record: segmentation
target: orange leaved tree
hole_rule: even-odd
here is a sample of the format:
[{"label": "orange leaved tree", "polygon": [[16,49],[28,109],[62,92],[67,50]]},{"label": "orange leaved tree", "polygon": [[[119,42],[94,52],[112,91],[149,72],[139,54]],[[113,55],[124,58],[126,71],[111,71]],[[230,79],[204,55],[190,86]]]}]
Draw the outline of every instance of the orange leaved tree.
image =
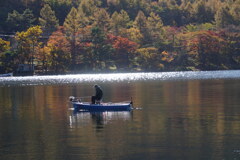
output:
[{"label": "orange leaved tree", "polygon": [[115,51],[113,55],[113,60],[115,60],[117,66],[121,68],[128,68],[132,59],[133,59],[133,55],[135,52],[138,46],[137,43],[134,42],[129,40],[130,39],[118,36],[115,36],[111,34],[108,35],[108,40],[112,45],[112,46],[115,50]]},{"label": "orange leaved tree", "polygon": [[64,28],[63,27],[59,27],[57,31],[53,32],[53,33],[50,37],[47,44],[47,49],[45,49],[49,52],[46,52],[47,60],[49,66],[51,70],[58,73],[67,71],[71,62],[71,45],[69,41],[67,39],[64,32]]}]

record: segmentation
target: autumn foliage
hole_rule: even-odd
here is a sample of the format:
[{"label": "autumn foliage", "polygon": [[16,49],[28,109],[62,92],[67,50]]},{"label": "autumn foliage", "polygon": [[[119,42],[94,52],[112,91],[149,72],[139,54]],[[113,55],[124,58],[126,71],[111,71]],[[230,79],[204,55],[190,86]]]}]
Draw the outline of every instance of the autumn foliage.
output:
[{"label": "autumn foliage", "polygon": [[10,42],[4,40],[0,38],[0,53],[1,53],[9,49],[10,47]]},{"label": "autumn foliage", "polygon": [[[239,49],[240,41],[240,20],[239,11],[240,5],[239,0],[234,1],[200,0],[173,0],[169,1],[165,0],[109,0],[105,1],[91,0],[82,0],[78,1],[66,0],[62,1],[52,0],[39,1],[33,0],[26,6],[20,1],[16,3],[21,9],[11,6],[15,9],[9,10],[4,9],[11,4],[7,1],[3,2],[3,9],[0,15],[0,19],[6,17],[0,21],[0,31],[8,33],[17,33],[14,35],[4,36],[0,41],[0,67],[9,66],[7,70],[14,70],[18,64],[34,64],[40,73],[92,72],[134,71],[161,71],[184,70],[208,70],[231,69],[239,69],[240,63]],[[6,73],[6,69],[2,71]]]},{"label": "autumn foliage", "polygon": [[108,37],[109,42],[111,43],[113,47],[116,51],[116,54],[125,54],[134,53],[136,51],[138,44],[132,41],[131,41],[127,38],[126,38],[119,36],[115,36],[111,34],[109,34]]}]

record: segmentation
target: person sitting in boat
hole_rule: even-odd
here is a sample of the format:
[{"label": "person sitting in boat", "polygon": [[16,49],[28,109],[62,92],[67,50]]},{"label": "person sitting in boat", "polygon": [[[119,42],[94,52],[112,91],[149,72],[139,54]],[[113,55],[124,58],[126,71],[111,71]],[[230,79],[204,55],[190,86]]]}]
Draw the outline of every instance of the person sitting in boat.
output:
[{"label": "person sitting in boat", "polygon": [[100,86],[98,85],[94,85],[94,87],[96,92],[94,97],[93,95],[91,99],[92,103],[93,104],[100,103],[100,101],[101,101],[103,96],[103,92]]}]

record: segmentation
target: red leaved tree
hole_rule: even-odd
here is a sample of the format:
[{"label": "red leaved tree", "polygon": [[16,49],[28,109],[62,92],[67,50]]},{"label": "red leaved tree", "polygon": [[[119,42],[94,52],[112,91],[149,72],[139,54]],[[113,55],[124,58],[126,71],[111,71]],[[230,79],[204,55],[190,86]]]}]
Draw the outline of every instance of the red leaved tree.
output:
[{"label": "red leaved tree", "polygon": [[115,61],[117,66],[121,68],[128,68],[130,64],[132,57],[133,59],[133,54],[135,53],[138,46],[138,44],[132,41],[131,41],[127,38],[122,37],[118,36],[115,36],[111,34],[110,34],[106,37],[108,37],[108,41],[112,44],[112,46],[115,50],[114,55],[113,53],[113,58]]},{"label": "red leaved tree", "polygon": [[195,32],[190,32],[183,34],[183,44],[189,56],[193,57],[193,61],[195,61],[196,67],[202,70],[217,69],[216,67],[220,66],[222,62],[222,54],[221,56],[224,46],[225,48],[225,41],[221,36],[221,35],[215,32],[211,31],[197,31]]}]

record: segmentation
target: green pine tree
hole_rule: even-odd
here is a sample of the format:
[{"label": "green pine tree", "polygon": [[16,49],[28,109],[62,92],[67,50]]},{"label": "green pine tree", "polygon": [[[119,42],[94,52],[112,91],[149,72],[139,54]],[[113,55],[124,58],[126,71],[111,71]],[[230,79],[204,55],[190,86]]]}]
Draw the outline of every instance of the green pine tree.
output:
[{"label": "green pine tree", "polygon": [[212,10],[207,6],[205,1],[203,0],[199,1],[194,7],[194,11],[195,9],[194,13],[196,22],[200,24],[203,23],[211,23],[214,19],[214,14]]},{"label": "green pine tree", "polygon": [[120,13],[116,12],[113,13],[111,17],[112,27],[113,31],[117,36],[119,33],[122,29],[126,29],[131,26],[131,22],[130,18],[128,14],[125,10],[121,10]]},{"label": "green pine tree", "polygon": [[94,15],[98,10],[98,6],[100,5],[100,1],[94,0],[82,0],[78,8],[78,11],[83,14],[84,14],[87,19],[87,21],[91,24],[93,23],[94,19]]},{"label": "green pine tree", "polygon": [[133,22],[134,27],[138,28],[140,31],[140,32],[143,36],[142,46],[144,44],[150,43],[149,42],[149,37],[150,39],[149,31],[147,27],[147,18],[143,12],[141,11],[139,11],[138,14],[135,19],[134,24]]},{"label": "green pine tree", "polygon": [[150,37],[149,37],[152,41],[152,43],[154,43],[158,41],[161,41],[162,40],[162,36],[161,38],[163,31],[162,26],[163,28],[163,23],[160,17],[154,13],[152,12],[151,12],[149,17],[147,19],[147,28],[150,35]]},{"label": "green pine tree", "polygon": [[47,3],[41,10],[40,13],[41,18],[40,16],[39,20],[40,24],[42,27],[42,28],[46,35],[50,35],[52,32],[56,30],[59,25],[59,22],[55,15],[55,13]]},{"label": "green pine tree", "polygon": [[31,10],[30,9],[26,9],[22,14],[18,12],[15,9],[12,13],[8,13],[7,24],[8,22],[11,31],[22,31],[26,30],[32,26],[34,25],[36,19],[33,14]]},{"label": "green pine tree", "polygon": [[223,28],[227,26],[228,25],[233,24],[234,20],[233,16],[231,15],[228,7],[223,7],[219,9],[215,15],[215,22],[217,27]]},{"label": "green pine tree", "polygon": [[101,8],[102,9],[98,9],[97,13],[96,11],[94,15],[95,19],[94,17],[94,22],[93,26],[97,27],[103,31],[106,32],[110,30],[111,22],[110,16],[106,10]]},{"label": "green pine tree", "polygon": [[66,32],[67,38],[70,42],[71,46],[71,53],[72,69],[76,70],[75,69],[76,65],[76,61],[77,45],[77,41],[78,33],[77,33],[81,25],[79,20],[78,15],[77,9],[73,7],[67,16],[64,22],[64,27]]}]

